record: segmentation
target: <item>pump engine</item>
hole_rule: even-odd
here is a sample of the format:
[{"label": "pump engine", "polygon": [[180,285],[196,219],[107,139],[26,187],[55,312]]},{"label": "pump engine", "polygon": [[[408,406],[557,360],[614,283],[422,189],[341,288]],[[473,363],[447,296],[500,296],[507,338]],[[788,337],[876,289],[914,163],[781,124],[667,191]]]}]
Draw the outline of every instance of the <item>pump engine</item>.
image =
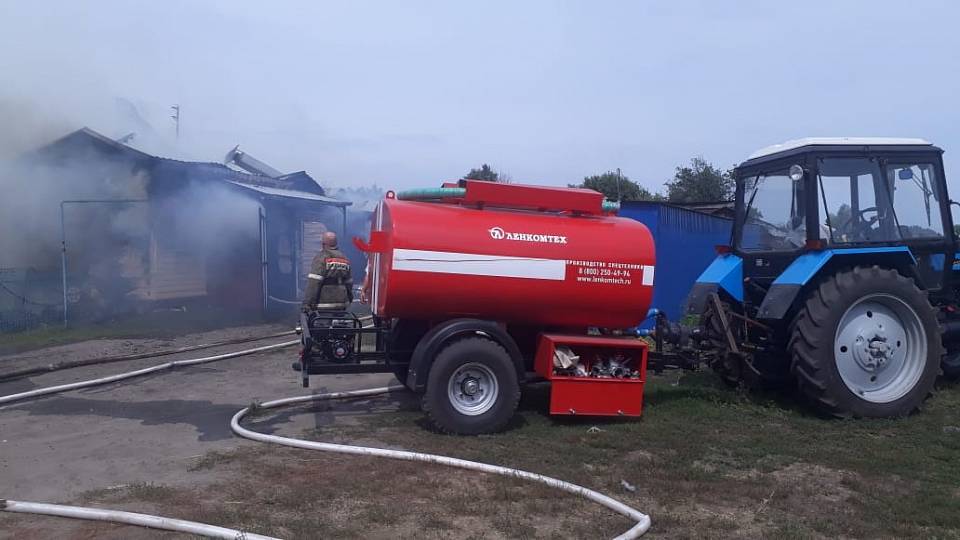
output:
[{"label": "pump engine", "polygon": [[352,314],[347,312],[313,311],[307,317],[313,344],[321,353],[321,361],[336,363],[355,363],[355,355],[357,335],[355,329],[360,328],[360,321]]}]

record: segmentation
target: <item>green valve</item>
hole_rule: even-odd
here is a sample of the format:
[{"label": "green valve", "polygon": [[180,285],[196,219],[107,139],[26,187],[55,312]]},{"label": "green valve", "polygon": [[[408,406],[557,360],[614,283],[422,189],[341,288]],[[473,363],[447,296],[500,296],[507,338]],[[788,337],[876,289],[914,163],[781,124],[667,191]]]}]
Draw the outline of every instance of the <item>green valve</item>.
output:
[{"label": "green valve", "polygon": [[602,204],[602,210],[605,212],[618,212],[620,209],[620,203],[616,201],[604,200]]}]

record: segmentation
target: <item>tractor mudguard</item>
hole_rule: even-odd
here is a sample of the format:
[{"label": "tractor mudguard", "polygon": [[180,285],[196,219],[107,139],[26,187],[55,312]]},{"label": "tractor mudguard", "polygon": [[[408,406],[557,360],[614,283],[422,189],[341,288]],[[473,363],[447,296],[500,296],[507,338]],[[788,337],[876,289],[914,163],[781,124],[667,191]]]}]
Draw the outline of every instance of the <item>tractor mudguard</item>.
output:
[{"label": "tractor mudguard", "polygon": [[773,283],[765,295],[758,312],[759,319],[780,320],[786,316],[803,288],[814,279],[827,264],[839,262],[844,266],[877,264],[891,268],[908,268],[916,265],[916,259],[907,246],[895,246],[883,247],[874,247],[835,249],[807,252],[798,257]]},{"label": "tractor mudguard", "polygon": [[512,337],[496,323],[492,321],[465,318],[450,320],[433,327],[420,340],[414,350],[410,362],[406,385],[417,393],[425,391],[430,369],[437,354],[451,341],[457,338],[470,335],[485,335],[505,348],[510,356],[517,370],[518,381],[523,381],[525,376],[525,370],[523,358],[518,347]]},{"label": "tractor mudguard", "polygon": [[727,253],[719,256],[704,270],[695,283],[688,297],[686,313],[692,315],[698,315],[702,313],[710,294],[714,292],[723,291],[738,302],[743,302],[744,297],[743,282],[743,261],[739,256]]}]

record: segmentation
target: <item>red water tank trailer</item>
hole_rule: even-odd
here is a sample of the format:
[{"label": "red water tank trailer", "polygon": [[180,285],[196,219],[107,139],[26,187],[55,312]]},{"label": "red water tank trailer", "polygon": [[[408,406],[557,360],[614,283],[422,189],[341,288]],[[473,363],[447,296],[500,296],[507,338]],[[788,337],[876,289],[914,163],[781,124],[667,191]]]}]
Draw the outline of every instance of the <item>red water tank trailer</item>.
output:
[{"label": "red water tank trailer", "polygon": [[[489,433],[506,427],[519,402],[521,385],[532,370],[552,384],[550,410],[551,414],[640,416],[648,356],[647,343],[628,332],[588,332],[588,328],[621,329],[637,326],[647,316],[656,275],[653,237],[642,223],[615,216],[615,205],[604,202],[602,194],[591,190],[484,182],[467,180],[437,188],[387,195],[374,212],[369,241],[353,240],[369,256],[365,287],[376,316],[369,327],[341,312],[302,314],[301,322],[304,344],[299,365],[306,386],[310,371],[325,373],[392,371],[405,386],[422,395],[423,410],[440,430],[463,434]],[[350,359],[326,358],[323,348],[331,342],[356,352]],[[364,351],[361,335],[376,334],[375,351]]]},{"label": "red water tank trailer", "polygon": [[596,191],[471,181],[409,195],[412,200],[401,200],[391,193],[381,202],[374,213],[369,244],[359,243],[360,248],[371,254],[371,304],[379,317],[436,321],[467,317],[533,326],[582,328],[589,327],[622,328],[637,326],[644,318],[651,302],[655,272],[655,246],[649,230],[638,221],[618,217],[603,209],[602,195]]}]

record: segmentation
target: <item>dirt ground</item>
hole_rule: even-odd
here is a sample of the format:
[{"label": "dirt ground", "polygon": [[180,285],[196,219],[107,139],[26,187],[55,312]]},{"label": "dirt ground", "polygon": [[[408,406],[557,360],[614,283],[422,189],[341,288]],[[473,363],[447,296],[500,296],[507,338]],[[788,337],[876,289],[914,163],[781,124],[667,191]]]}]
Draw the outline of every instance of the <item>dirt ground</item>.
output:
[{"label": "dirt ground", "polygon": [[[153,482],[169,486],[195,486],[211,480],[214,475],[191,466],[212,451],[224,452],[258,444],[232,436],[228,422],[235,412],[254,401],[306,393],[289,365],[296,355],[295,347],[150,375],[133,380],[0,407],[0,498],[48,502],[72,501],[89,490]],[[19,369],[35,363],[152,351],[250,336],[267,335],[288,329],[274,324],[202,333],[164,340],[146,339],[98,340],[62,346],[11,357],[0,357],[0,371]],[[0,396],[37,388],[95,378],[179,359],[213,355],[249,346],[233,345],[160,357],[66,370],[0,384]],[[383,375],[319,376],[314,392],[384,385],[393,377]],[[333,422],[330,414],[288,415],[271,428],[278,433],[298,434],[304,429]],[[292,340],[292,336],[250,344],[249,347]]]},{"label": "dirt ground", "polygon": [[0,374],[20,369],[51,364],[62,361],[168,351],[179,348],[252,337],[266,336],[291,331],[291,325],[271,324],[248,325],[187,334],[175,337],[151,338],[93,339],[14,354],[0,355]]},{"label": "dirt ground", "polygon": [[[723,387],[708,373],[685,375],[671,373],[652,378],[647,388],[643,420],[556,419],[546,415],[549,388],[540,384],[525,389],[519,412],[506,433],[468,438],[439,435],[423,422],[415,396],[405,393],[359,400],[307,405],[257,415],[246,423],[260,431],[327,441],[418,450],[518,467],[587,485],[652,515],[651,538],[801,538],[960,537],[960,386],[944,382],[922,412],[903,420],[839,421],[817,417],[788,395],[746,394]],[[628,520],[589,502],[536,485],[454,469],[269,446],[233,437],[228,425],[232,414],[252,401],[393,384],[391,375],[314,376],[315,387],[305,391],[290,366],[295,348],[156,374],[126,382],[0,407],[0,498],[123,509],[212,523],[285,538],[610,538],[632,526]],[[262,326],[185,336],[179,339],[96,341],[28,353],[16,359],[0,357],[0,372],[8,365],[175,347],[248,335],[265,335],[285,328]],[[0,538],[174,538],[178,535],[116,525],[0,513]],[[239,348],[231,347],[63,371],[0,384],[0,395],[110,374],[176,359],[210,355]]]}]

